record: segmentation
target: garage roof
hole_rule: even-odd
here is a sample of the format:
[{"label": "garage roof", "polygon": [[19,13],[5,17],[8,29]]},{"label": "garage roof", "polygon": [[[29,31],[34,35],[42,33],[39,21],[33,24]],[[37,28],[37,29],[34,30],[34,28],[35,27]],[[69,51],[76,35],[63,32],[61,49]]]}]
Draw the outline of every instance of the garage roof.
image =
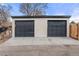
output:
[{"label": "garage roof", "polygon": [[70,18],[72,16],[12,16],[12,18]]}]

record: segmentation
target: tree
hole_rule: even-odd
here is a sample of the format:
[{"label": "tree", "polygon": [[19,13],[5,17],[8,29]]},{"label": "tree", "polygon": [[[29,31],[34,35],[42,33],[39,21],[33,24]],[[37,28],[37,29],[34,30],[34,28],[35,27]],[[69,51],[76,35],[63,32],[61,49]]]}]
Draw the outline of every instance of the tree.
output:
[{"label": "tree", "polygon": [[46,14],[45,13],[45,8],[47,8],[47,4],[45,3],[24,3],[20,4],[20,11],[24,14],[28,16],[38,16]]},{"label": "tree", "polygon": [[0,4],[0,20],[9,20],[10,16],[10,12],[9,11],[11,8],[12,7],[7,4]]}]

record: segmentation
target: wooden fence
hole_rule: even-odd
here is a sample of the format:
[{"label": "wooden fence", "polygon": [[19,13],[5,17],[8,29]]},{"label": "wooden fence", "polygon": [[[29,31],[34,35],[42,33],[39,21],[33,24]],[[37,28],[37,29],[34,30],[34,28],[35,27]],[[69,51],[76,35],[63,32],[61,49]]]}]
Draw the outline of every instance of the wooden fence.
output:
[{"label": "wooden fence", "polygon": [[79,23],[71,22],[70,25],[70,32],[69,30],[70,34],[70,38],[71,37],[75,39],[79,40]]}]

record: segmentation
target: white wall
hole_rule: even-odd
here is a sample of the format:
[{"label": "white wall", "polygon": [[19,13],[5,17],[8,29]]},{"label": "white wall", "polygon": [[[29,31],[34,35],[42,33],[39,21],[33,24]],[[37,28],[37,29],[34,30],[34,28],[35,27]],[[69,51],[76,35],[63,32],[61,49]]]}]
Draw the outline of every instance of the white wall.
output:
[{"label": "white wall", "polygon": [[14,17],[13,22],[13,28],[12,26],[13,30],[13,36],[15,39],[15,20],[34,20],[34,30],[35,28],[34,32],[36,33],[34,33],[35,37],[47,37],[47,24],[48,26],[47,21],[50,20],[67,20],[67,37],[69,37],[69,18],[17,18],[15,19]]},{"label": "white wall", "polygon": [[41,19],[36,19],[35,22],[35,37],[47,37],[47,23],[46,19],[43,19],[39,18]]}]

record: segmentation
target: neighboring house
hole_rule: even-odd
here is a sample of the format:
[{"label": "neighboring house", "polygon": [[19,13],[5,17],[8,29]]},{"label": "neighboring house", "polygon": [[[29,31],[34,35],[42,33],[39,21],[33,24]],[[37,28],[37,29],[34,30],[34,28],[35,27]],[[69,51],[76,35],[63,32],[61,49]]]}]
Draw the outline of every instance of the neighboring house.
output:
[{"label": "neighboring house", "polygon": [[13,30],[12,29],[13,33],[14,34],[12,34],[14,39],[15,38],[18,37],[16,38],[23,37],[69,37],[69,20],[70,16],[12,16],[13,20],[13,26],[12,24],[13,28],[12,26]]}]

